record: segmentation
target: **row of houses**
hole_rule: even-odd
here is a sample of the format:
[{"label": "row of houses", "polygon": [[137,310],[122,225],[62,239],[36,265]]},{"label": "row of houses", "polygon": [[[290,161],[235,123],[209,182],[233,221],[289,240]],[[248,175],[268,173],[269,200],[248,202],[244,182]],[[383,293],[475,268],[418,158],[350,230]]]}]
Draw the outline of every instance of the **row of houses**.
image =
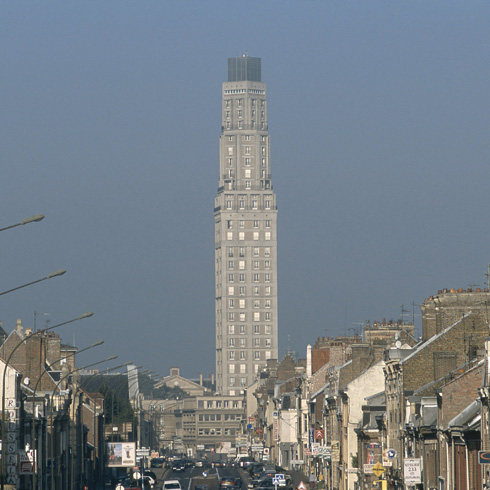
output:
[{"label": "row of houses", "polygon": [[104,400],[101,394],[88,392],[82,388],[80,381],[80,369],[75,366],[75,354],[79,352],[77,348],[62,343],[59,336],[48,330],[35,331],[24,327],[19,319],[15,328],[9,335],[0,326],[0,358],[2,401],[2,453],[0,473],[0,484],[2,489],[26,488],[55,490],[91,487],[103,482],[104,464]]},{"label": "row of houses", "polygon": [[288,354],[279,362],[271,360],[254,385],[248,388],[246,396],[249,448],[264,446],[272,459],[285,467],[311,472],[328,488],[338,490],[368,489],[379,486],[393,489],[411,486],[419,488],[469,490],[488,486],[490,478],[484,458],[490,458],[489,437],[489,379],[488,342],[490,323],[490,293],[486,290],[452,290],[440,290],[422,303],[422,336],[416,339],[413,323],[384,321],[366,325],[362,336],[320,340],[307,348],[306,359],[298,361]]}]

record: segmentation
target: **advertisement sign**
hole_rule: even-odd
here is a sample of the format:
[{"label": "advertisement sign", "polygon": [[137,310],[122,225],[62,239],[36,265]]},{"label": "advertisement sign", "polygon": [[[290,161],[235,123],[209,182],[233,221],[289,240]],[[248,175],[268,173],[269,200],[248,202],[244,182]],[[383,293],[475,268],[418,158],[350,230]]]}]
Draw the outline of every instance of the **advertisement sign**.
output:
[{"label": "advertisement sign", "polygon": [[21,451],[19,454],[19,474],[24,475],[28,474],[32,474],[35,462],[35,453],[32,449],[28,451]]},{"label": "advertisement sign", "polygon": [[107,467],[132,467],[136,465],[136,450],[134,442],[118,442],[116,443],[107,443],[106,449],[107,449],[108,460]]},{"label": "advertisement sign", "polygon": [[276,412],[273,412],[273,439],[276,441],[280,440],[279,439],[279,427],[278,412],[274,411]]},{"label": "advertisement sign", "polygon": [[404,460],[404,479],[406,484],[410,485],[417,484],[421,483],[421,458],[408,458]]}]

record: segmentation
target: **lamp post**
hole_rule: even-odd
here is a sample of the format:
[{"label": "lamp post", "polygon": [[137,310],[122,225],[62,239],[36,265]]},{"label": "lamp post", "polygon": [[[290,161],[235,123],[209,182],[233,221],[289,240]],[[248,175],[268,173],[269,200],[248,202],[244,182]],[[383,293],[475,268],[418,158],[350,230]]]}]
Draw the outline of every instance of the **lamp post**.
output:
[{"label": "lamp post", "polygon": [[67,271],[62,269],[52,273],[47,276],[16,287],[6,291],[0,292],[0,296],[4,295],[23,288],[52,278],[60,276],[66,273],[66,272]]},{"label": "lamp post", "polygon": [[[54,468],[54,405],[54,397],[56,392],[60,386],[63,381],[68,377],[84,369],[95,366],[108,361],[116,359],[119,356],[115,355],[107,358],[103,360],[90,364],[83,367],[77,368],[71,371],[64,376],[62,376],[56,385],[51,396],[50,404],[51,408],[51,445],[50,451],[51,463],[51,489],[54,490],[54,476],[53,472]],[[74,475],[73,474],[73,465],[72,465],[71,474],[71,490],[73,490]],[[72,463],[74,458],[74,452],[72,447]]]},{"label": "lamp post", "polygon": [[[36,433],[35,401],[36,393],[38,387],[44,374],[48,372],[46,368],[40,375],[35,384],[32,397],[32,423],[31,444],[34,451],[34,458],[36,458],[37,442]],[[64,356],[52,363],[54,365],[61,361],[74,356],[95,347],[103,344],[105,340],[100,340],[85,348],[80,350]],[[36,490],[37,465],[35,464],[33,469],[32,480],[32,490]]]},{"label": "lamp post", "polygon": [[[35,335],[43,334],[43,333],[73,322],[93,316],[94,312],[89,312],[80,316],[53,326],[48,327],[37,332],[32,332],[24,337],[14,348],[5,362],[5,365],[3,370],[2,393],[2,413],[1,440],[5,442],[5,406],[6,374],[11,358],[16,351],[22,344]],[[5,476],[5,457],[2,457],[0,461],[1,490],[4,490]]]},{"label": "lamp post", "polygon": [[29,223],[36,222],[43,220],[45,216],[41,214],[37,214],[25,219],[18,223],[2,228],[0,228],[0,232],[3,231],[19,226],[21,226]]}]

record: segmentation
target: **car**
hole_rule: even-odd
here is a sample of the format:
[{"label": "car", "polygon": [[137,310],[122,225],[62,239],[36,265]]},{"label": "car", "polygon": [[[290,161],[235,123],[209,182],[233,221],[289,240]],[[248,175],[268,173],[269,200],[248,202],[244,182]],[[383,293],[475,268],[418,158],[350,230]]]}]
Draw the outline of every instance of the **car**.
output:
[{"label": "car", "polygon": [[174,480],[167,480],[163,483],[162,490],[182,490],[182,488],[179,480]]},{"label": "car", "polygon": [[227,463],[225,461],[221,460],[218,460],[213,462],[213,466],[216,468],[225,468],[227,467]]},{"label": "car", "polygon": [[231,489],[235,487],[241,488],[241,479],[238,477],[229,476],[225,476],[220,479],[219,486],[220,489],[227,489],[227,490]]},{"label": "car", "polygon": [[195,467],[204,468],[211,468],[211,463],[208,461],[204,459],[202,459],[195,462]]},{"label": "car", "polygon": [[194,490],[209,490],[209,486],[204,484],[197,484],[199,485],[195,485]]},{"label": "car", "polygon": [[143,475],[143,482],[141,478],[137,479],[136,482],[141,488],[149,489],[153,489],[155,487],[156,483],[154,479],[150,476]]},{"label": "car", "polygon": [[124,478],[126,479],[121,479],[116,487],[117,490],[118,490],[122,487],[126,490],[142,490],[141,481],[140,479],[139,483],[137,480],[129,478]]},{"label": "car", "polygon": [[150,462],[150,467],[153,468],[163,468],[163,467],[165,463],[165,459],[163,458],[152,458]]},{"label": "car", "polygon": [[152,471],[148,469],[145,469],[143,473],[144,476],[148,476],[152,478],[155,482],[155,484],[158,483],[158,480],[155,473]]},{"label": "car", "polygon": [[175,472],[184,472],[186,469],[186,465],[184,461],[182,460],[176,460],[178,461],[174,461],[172,465],[172,471]]}]

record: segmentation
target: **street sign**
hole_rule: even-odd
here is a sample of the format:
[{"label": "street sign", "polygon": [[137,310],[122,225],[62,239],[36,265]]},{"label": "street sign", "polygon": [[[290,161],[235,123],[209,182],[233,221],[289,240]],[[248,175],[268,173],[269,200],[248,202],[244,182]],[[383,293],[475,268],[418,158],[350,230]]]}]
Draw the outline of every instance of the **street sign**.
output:
[{"label": "street sign", "polygon": [[479,451],[478,454],[478,460],[479,464],[490,464],[490,451]]},{"label": "street sign", "polygon": [[385,471],[385,468],[380,464],[382,463],[378,462],[373,466],[372,470],[375,475],[379,478]]},{"label": "street sign", "polygon": [[404,461],[404,480],[406,484],[412,485],[421,483],[421,458],[406,458]]},{"label": "street sign", "polygon": [[389,459],[393,459],[395,458],[397,454],[395,450],[393,449],[389,449],[384,452],[384,456]]}]

